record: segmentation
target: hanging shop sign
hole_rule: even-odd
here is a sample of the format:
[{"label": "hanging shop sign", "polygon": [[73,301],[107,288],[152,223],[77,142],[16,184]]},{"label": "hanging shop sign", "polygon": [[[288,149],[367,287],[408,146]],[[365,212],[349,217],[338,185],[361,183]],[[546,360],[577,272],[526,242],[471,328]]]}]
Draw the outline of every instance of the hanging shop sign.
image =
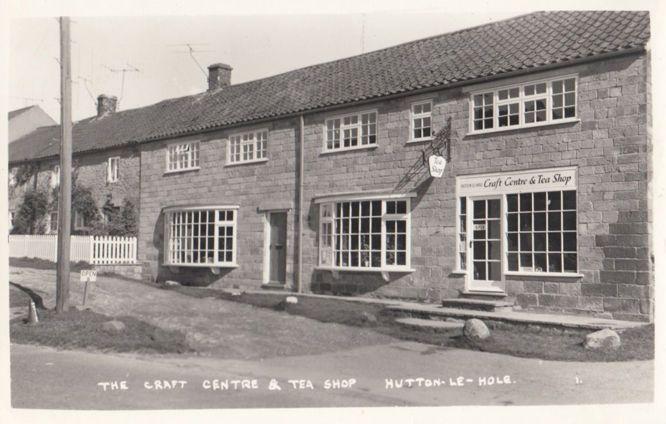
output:
[{"label": "hanging shop sign", "polygon": [[428,166],[429,172],[431,177],[438,178],[442,177],[444,171],[447,163],[446,159],[442,156],[436,155],[431,155],[428,159]]},{"label": "hanging shop sign", "polygon": [[509,172],[490,174],[462,176],[456,178],[456,188],[458,196],[470,196],[489,195],[509,193],[536,192],[554,190],[575,190],[577,186],[577,167],[567,167],[565,168],[555,168]]}]

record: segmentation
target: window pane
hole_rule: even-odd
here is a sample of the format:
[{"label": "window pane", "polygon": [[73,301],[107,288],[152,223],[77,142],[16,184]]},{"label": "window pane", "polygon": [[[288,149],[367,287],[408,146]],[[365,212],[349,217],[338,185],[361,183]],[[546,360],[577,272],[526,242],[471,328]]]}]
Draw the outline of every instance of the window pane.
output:
[{"label": "window pane", "polygon": [[518,255],[514,253],[512,253],[508,255],[508,270],[511,271],[518,271]]},{"label": "window pane", "polygon": [[513,212],[518,210],[517,201],[517,195],[513,194],[509,195],[507,195],[507,209],[509,212]]},{"label": "window pane", "polygon": [[535,253],[534,256],[534,271],[539,272],[547,272],[548,268],[547,267],[547,263],[546,254],[544,253]]},{"label": "window pane", "polygon": [[568,253],[564,254],[564,271],[567,272],[576,272],[577,270],[577,255],[575,254]]},{"label": "window pane", "polygon": [[548,257],[549,266],[548,271],[551,272],[562,272],[562,267],[561,265],[562,255],[558,253],[556,254],[549,254]]},{"label": "window pane", "polygon": [[516,233],[508,233],[507,236],[508,245],[507,250],[510,251],[518,251],[518,234]]},{"label": "window pane", "polygon": [[542,211],[546,209],[546,193],[540,192],[542,193],[534,193],[534,205],[533,209],[536,211]]},{"label": "window pane", "polygon": [[514,213],[510,213],[507,217],[508,221],[508,231],[518,231],[518,214]]},{"label": "window pane", "polygon": [[552,231],[561,229],[561,221],[560,212],[549,212],[548,215],[548,230]]}]

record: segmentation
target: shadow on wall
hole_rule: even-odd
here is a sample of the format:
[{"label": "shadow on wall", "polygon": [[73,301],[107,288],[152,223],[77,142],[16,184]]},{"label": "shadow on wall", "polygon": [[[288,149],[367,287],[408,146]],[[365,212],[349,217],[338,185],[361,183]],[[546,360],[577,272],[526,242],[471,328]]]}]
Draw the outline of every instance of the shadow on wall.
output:
[{"label": "shadow on wall", "polygon": [[214,274],[209,267],[177,267],[175,268],[162,265],[164,261],[164,214],[161,210],[160,214],[154,228],[152,244],[158,253],[156,260],[151,266],[151,272],[154,282],[159,283],[169,280],[176,281],[183,285],[190,286],[207,286],[222,279],[227,275],[233,271],[233,268],[219,268],[219,274]]}]

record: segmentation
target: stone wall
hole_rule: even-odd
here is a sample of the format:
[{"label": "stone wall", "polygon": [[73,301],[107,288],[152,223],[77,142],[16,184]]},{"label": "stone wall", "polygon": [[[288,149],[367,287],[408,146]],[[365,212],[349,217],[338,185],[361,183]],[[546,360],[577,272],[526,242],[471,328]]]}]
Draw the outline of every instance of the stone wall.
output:
[{"label": "stone wall", "polygon": [[[578,266],[581,277],[506,277],[506,290],[522,307],[610,314],[617,318],[650,319],[653,280],[651,264],[649,197],[648,61],[646,55],[631,55],[485,84],[381,101],[359,107],[305,116],[303,278],[305,290],[424,299],[430,301],[457,296],[464,286],[464,276],[455,270],[456,240],[455,176],[569,166],[578,168]],[[281,120],[262,127],[269,128],[269,162],[226,167],[226,135],[248,129],[228,130],[195,138],[201,140],[201,170],[164,175],[165,141],[146,144],[142,149],[140,258],[146,263],[146,278],[159,279],[173,278],[168,269],[160,266],[163,247],[161,213],[163,207],[196,203],[239,205],[238,269],[228,269],[218,277],[205,270],[182,270],[179,279],[204,284],[259,287],[262,281],[263,232],[262,213],[257,210],[274,201],[295,204],[297,188],[298,123],[294,120]],[[387,282],[379,273],[364,273],[317,271],[318,206],[312,200],[319,195],[380,189],[416,193],[411,205],[412,273],[389,273]],[[469,90],[577,73],[578,77],[577,105],[579,121],[534,128],[473,135],[469,134]],[[439,130],[450,117],[452,125],[452,160],[441,179],[430,179],[422,163],[423,143],[408,143],[411,102],[429,99],[433,101],[433,127]],[[322,153],[325,119],[331,115],[370,109],[378,111],[378,144],[374,148],[334,153]],[[289,216],[288,282],[293,284],[296,221],[292,211]]]},{"label": "stone wall", "polygon": [[[122,206],[125,199],[132,201],[138,210],[140,185],[139,176],[141,171],[140,166],[140,156],[138,150],[134,148],[121,148],[112,150],[74,155],[72,165],[74,177],[77,185],[90,189],[97,205],[101,209],[108,199],[116,206]],[[21,185],[10,186],[8,192],[8,199],[9,211],[16,212],[22,203],[25,192],[30,189],[37,189],[46,191],[49,195],[49,199],[52,200],[52,194],[55,187],[51,182],[52,169],[59,163],[57,158],[32,162],[28,165],[9,164],[9,172],[20,167],[34,166],[35,171],[29,181]],[[119,180],[114,183],[107,183],[107,161],[109,157],[120,156],[119,167]],[[57,212],[57,208],[53,204],[52,210]],[[46,219],[43,224],[47,224]]]}]

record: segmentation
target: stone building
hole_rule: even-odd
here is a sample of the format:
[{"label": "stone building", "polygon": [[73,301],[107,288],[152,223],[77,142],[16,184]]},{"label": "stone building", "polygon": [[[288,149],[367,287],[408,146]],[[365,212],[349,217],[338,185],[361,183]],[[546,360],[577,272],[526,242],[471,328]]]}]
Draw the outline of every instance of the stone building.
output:
[{"label": "stone building", "polygon": [[511,299],[524,308],[600,314],[622,319],[652,320],[654,294],[652,251],[649,16],[647,12],[539,12],[300,69],[243,84],[231,84],[231,67],[222,63],[209,66],[208,91],[105,117],[126,130],[103,144],[139,150],[140,200],[139,258],[144,267],[144,278],[156,281],[170,279],[217,288],[231,287],[409,298],[433,302],[465,296]]},{"label": "stone building", "polygon": [[[75,123],[73,127],[73,185],[87,189],[92,193],[95,203],[98,207],[101,220],[107,219],[105,213],[121,208],[127,199],[139,210],[139,192],[140,156],[137,148],[117,141],[125,134],[132,130],[132,121],[124,117],[126,112],[115,112],[116,97],[101,94],[98,98],[98,112],[96,116]],[[49,203],[47,212],[40,220],[37,231],[49,234],[57,232],[57,194],[60,178],[59,160],[60,138],[60,127],[56,125],[41,127],[11,143],[8,148],[9,158],[9,180],[8,201],[10,224],[10,232],[13,225],[13,220],[24,198],[26,191],[35,190],[47,194]],[[75,209],[72,214],[73,223],[72,228],[73,232],[80,233],[89,231],[92,224],[86,216]]]}]

